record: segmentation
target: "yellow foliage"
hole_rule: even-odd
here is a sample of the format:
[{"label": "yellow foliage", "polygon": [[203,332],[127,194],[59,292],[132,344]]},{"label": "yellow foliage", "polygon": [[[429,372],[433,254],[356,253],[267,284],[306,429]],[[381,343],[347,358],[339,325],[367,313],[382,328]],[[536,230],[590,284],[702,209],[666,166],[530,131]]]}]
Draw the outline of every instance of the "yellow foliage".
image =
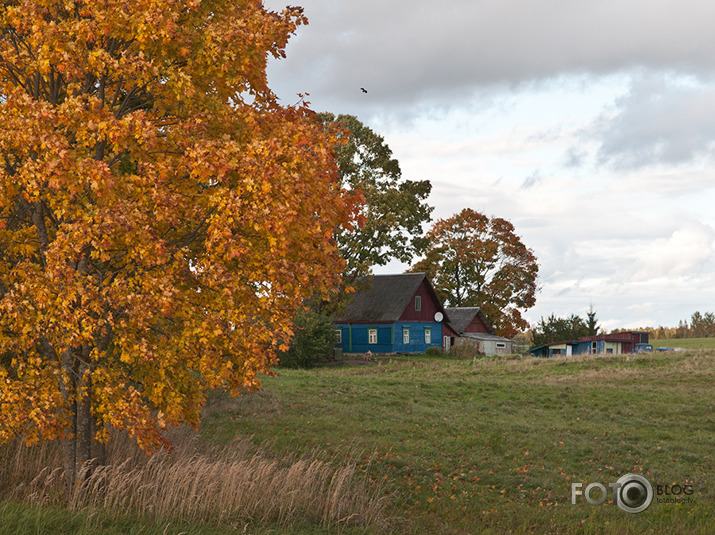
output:
[{"label": "yellow foliage", "polygon": [[93,438],[107,440],[106,427],[126,428],[147,451],[165,444],[160,429],[185,422],[197,425],[207,388],[257,389],[290,331],[290,318],[307,296],[334,288],[342,266],[332,235],[334,227],[350,223],[355,199],[338,188],[332,135],[306,107],[280,107],[267,85],[265,67],[268,56],[282,56],[287,40],[304,18],[299,8],[288,8],[279,14],[267,11],[260,0],[202,2],[198,0],[22,1],[0,5],[0,125],[0,395],[0,440],[23,434],[29,442],[74,435],[73,412],[84,393],[91,398],[91,414],[99,425]]}]

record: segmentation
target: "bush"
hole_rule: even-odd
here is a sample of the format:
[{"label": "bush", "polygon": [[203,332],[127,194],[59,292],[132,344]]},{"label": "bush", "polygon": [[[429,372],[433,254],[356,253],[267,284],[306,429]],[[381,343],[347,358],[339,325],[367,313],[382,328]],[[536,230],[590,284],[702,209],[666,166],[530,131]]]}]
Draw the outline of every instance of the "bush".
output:
[{"label": "bush", "polygon": [[435,346],[431,346],[426,349],[425,354],[428,356],[439,356],[443,354],[443,353],[440,347]]},{"label": "bush", "polygon": [[449,353],[451,357],[460,360],[470,360],[476,358],[487,358],[484,354],[479,351],[478,347],[474,344],[468,343],[452,346]]},{"label": "bush", "polygon": [[335,328],[328,317],[311,311],[301,311],[294,317],[294,336],[287,351],[279,355],[279,366],[294,368],[311,368],[314,362],[332,359],[335,342]]}]

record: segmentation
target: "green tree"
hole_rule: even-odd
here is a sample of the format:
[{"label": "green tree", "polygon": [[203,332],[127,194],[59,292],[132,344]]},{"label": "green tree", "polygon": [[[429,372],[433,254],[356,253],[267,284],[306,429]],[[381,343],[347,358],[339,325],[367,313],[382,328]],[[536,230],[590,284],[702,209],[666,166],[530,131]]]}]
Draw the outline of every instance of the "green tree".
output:
[{"label": "green tree", "polygon": [[346,283],[352,283],[358,278],[369,274],[373,267],[385,265],[393,259],[408,263],[424,250],[425,242],[422,225],[429,222],[433,208],[426,201],[432,188],[428,180],[416,181],[403,179],[398,161],[394,158],[391,150],[383,138],[353,116],[323,113],[319,115],[324,123],[342,129],[342,141],[336,148],[338,167],[344,188],[362,193],[365,201],[361,211],[362,225],[353,229],[340,229],[337,234],[337,243],[346,262],[345,273]]},{"label": "green tree", "polygon": [[553,314],[546,319],[542,317],[532,331],[533,346],[537,347],[548,343],[573,341],[581,337],[590,335],[591,330],[587,322],[577,315],[573,314],[565,318],[557,317]]},{"label": "green tree", "polygon": [[481,308],[500,335],[512,337],[520,330],[528,328],[528,324],[521,315],[521,311],[534,306],[537,287],[538,266],[535,254],[523,244],[510,221],[499,218],[490,218],[468,208],[451,217],[437,221],[427,235],[428,246],[424,258],[410,268],[411,272],[425,272],[430,279],[439,297],[450,306],[458,307],[471,306]]},{"label": "green tree", "polygon": [[279,366],[294,368],[311,368],[314,362],[328,360],[332,357],[334,348],[336,344],[336,330],[328,316],[309,310],[301,310],[294,318],[294,335],[289,345],[289,349],[279,355]]},{"label": "green tree", "polygon": [[596,315],[597,314],[592,303],[590,305],[586,315],[586,320],[585,322],[588,330],[587,333],[588,336],[594,336],[599,334],[600,328]]}]

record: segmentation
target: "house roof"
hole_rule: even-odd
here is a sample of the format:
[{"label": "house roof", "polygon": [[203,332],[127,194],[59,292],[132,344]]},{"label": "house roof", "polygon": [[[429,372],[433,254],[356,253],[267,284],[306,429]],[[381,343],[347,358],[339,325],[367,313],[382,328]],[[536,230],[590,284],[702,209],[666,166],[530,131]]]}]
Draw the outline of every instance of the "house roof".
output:
[{"label": "house roof", "polygon": [[333,318],[333,322],[397,322],[424,280],[439,305],[440,310],[442,308],[429,281],[424,273],[407,273],[405,274],[383,275],[375,275],[371,277],[371,287],[363,292],[356,293],[343,312]]},{"label": "house roof", "polygon": [[457,308],[445,308],[451,327],[461,336],[473,320],[475,316],[478,316],[490,333],[494,332],[493,328],[484,314],[478,307],[461,307]]},{"label": "house roof", "polygon": [[647,332],[633,331],[627,331],[625,332],[613,333],[582,337],[578,337],[578,342],[608,341],[615,342],[633,342],[632,335],[648,334]]},{"label": "house roof", "polygon": [[497,335],[489,333],[464,333],[462,336],[465,338],[470,338],[485,341],[496,341],[511,342],[512,340],[508,338],[501,337]]}]

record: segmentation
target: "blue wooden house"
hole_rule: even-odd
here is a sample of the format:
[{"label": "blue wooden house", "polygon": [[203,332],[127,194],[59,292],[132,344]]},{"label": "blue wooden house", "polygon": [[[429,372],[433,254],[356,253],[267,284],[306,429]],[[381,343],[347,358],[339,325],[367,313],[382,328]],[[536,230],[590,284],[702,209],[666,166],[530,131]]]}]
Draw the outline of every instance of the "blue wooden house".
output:
[{"label": "blue wooden house", "polygon": [[337,347],[345,353],[424,353],[428,347],[442,347],[446,317],[445,309],[437,297],[431,284],[424,273],[412,273],[392,275],[375,275],[365,282],[368,289],[356,293],[343,312],[333,318],[337,339]]}]

